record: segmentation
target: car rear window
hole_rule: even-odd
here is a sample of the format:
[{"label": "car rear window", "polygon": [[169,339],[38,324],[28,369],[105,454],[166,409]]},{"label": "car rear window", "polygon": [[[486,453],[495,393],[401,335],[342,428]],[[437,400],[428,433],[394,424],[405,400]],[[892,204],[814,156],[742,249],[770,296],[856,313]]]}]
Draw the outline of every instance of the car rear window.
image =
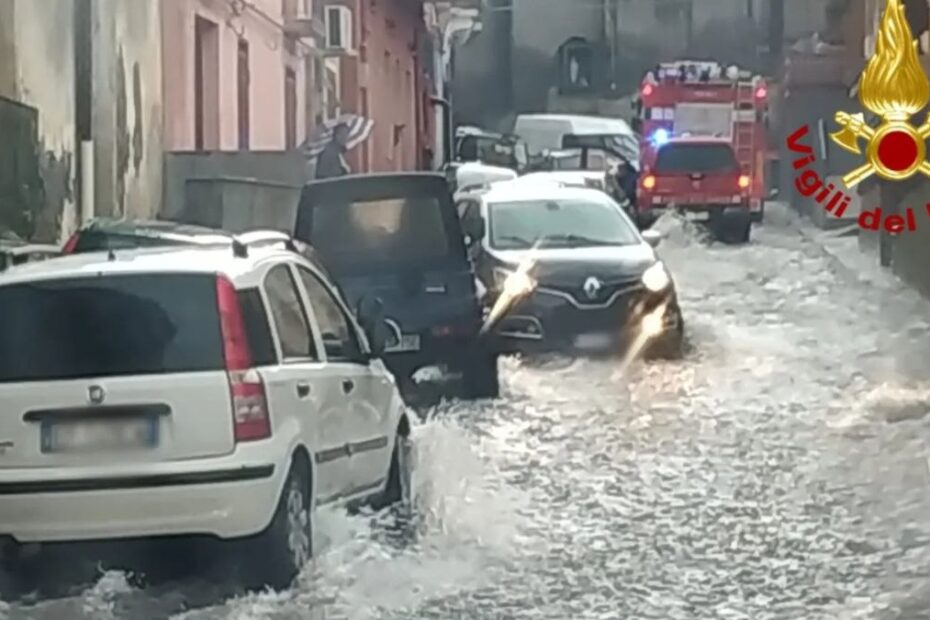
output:
[{"label": "car rear window", "polygon": [[428,196],[417,196],[406,198],[388,198],[353,202],[349,204],[319,206],[313,212],[313,244],[325,261],[337,271],[351,271],[359,268],[376,269],[380,266],[402,264],[432,264],[446,260],[450,256],[451,248],[441,206],[436,198]]},{"label": "car rear window", "polygon": [[738,171],[739,166],[731,147],[725,144],[672,144],[662,148],[658,154],[655,167],[657,173],[726,173]]},{"label": "car rear window", "polygon": [[217,308],[215,276],[204,274],[133,274],[40,281],[0,287],[0,382],[33,381],[205,371],[224,368],[222,340]]}]

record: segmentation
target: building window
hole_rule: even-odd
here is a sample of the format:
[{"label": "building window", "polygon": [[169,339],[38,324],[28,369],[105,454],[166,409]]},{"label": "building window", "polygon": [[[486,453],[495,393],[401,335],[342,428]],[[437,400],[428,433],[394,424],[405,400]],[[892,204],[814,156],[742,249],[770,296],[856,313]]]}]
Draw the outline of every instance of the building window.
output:
[{"label": "building window", "polygon": [[286,67],[285,72],[285,149],[290,150],[296,148],[297,120],[297,85],[296,74],[294,70]]},{"label": "building window", "polygon": [[217,24],[198,16],[195,21],[194,63],[194,141],[196,150],[214,150],[219,148],[219,113],[220,107],[218,74],[219,76],[219,30]]},{"label": "building window", "polygon": [[581,93],[593,91],[594,61],[594,49],[584,39],[574,38],[566,42],[559,50],[559,58],[560,72],[559,81],[561,93]]},{"label": "building window", "polygon": [[314,3],[313,0],[299,0],[298,9],[298,17],[301,19],[311,19],[313,16]]},{"label": "building window", "polygon": [[246,40],[240,39],[238,43],[237,72],[238,131],[238,149],[247,151],[250,147],[250,90],[249,45]]}]

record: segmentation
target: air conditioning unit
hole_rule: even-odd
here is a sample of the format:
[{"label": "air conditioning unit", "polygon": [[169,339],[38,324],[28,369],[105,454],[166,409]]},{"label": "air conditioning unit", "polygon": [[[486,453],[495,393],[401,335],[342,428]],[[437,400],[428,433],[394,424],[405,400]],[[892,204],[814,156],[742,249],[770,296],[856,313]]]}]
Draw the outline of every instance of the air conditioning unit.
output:
[{"label": "air conditioning unit", "polygon": [[298,6],[297,15],[298,19],[307,20],[312,19],[313,15],[313,6],[314,0],[298,0]]},{"label": "air conditioning unit", "polygon": [[325,17],[326,35],[326,47],[331,50],[354,51],[353,44],[352,13],[350,9],[344,6],[330,5],[326,7]]}]

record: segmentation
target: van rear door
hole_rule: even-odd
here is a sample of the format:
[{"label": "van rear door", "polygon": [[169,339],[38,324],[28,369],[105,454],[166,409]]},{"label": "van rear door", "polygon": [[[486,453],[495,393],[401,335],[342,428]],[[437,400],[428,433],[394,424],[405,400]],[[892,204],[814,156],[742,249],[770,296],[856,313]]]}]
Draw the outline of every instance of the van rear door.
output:
[{"label": "van rear door", "polygon": [[228,454],[234,449],[230,388],[226,375],[214,274],[151,273],[141,274],[82,275],[78,277],[13,283],[0,287],[0,404],[0,468],[43,467],[105,462],[116,466],[133,464],[141,459],[179,460]]},{"label": "van rear door", "polygon": [[463,235],[447,180],[441,174],[415,174],[358,175],[310,183],[304,187],[299,205],[294,236],[314,247],[353,307],[363,292],[382,297],[388,317],[417,333],[443,326],[455,329],[478,320],[480,313],[475,290],[473,270],[467,255]]}]

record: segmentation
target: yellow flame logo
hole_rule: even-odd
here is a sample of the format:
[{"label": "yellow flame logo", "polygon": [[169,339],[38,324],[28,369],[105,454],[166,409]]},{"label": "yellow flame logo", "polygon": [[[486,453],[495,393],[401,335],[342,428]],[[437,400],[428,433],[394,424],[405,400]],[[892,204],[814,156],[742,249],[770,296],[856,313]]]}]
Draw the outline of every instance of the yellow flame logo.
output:
[{"label": "yellow flame logo", "polygon": [[867,126],[863,114],[836,113],[835,119],[842,129],[831,135],[831,139],[841,147],[855,154],[862,154],[858,141],[862,139],[867,141],[866,154],[867,163],[843,177],[844,184],[850,189],[873,174],[887,180],[904,180],[920,172],[930,177],[930,163],[926,159],[926,140],[930,135],[930,121],[916,129],[910,122],[910,118],[925,107],[930,99],[930,84],[919,61],[916,41],[906,19],[904,8],[900,0],[888,0],[877,35],[875,52],[861,76],[859,97],[861,105],[883,119],[878,129]]}]

